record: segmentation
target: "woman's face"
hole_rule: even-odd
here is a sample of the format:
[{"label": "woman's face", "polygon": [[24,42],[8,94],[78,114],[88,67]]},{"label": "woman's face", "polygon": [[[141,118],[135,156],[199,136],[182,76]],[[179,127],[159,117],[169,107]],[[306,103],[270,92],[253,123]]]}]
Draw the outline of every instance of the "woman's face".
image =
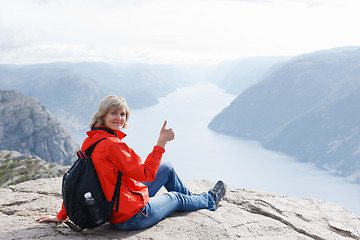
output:
[{"label": "woman's face", "polygon": [[121,130],[123,127],[125,123],[126,117],[126,112],[124,108],[121,108],[117,110],[111,110],[103,117],[104,123],[105,126],[111,129],[116,130]]}]

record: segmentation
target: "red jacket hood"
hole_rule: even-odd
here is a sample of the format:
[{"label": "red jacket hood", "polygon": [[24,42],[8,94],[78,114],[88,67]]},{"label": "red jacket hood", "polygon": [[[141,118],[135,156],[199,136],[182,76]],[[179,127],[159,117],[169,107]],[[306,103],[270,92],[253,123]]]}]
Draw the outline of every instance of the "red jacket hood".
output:
[{"label": "red jacket hood", "polygon": [[[88,137],[85,139],[82,145],[81,150],[84,151],[92,145],[99,140],[103,138],[117,138],[114,135],[107,132],[103,130],[92,130],[87,132]],[[119,130],[115,130],[111,129],[113,131],[114,131],[118,138],[121,140],[125,137],[126,137],[126,134]],[[99,127],[103,127],[109,129],[109,128],[102,126]]]}]

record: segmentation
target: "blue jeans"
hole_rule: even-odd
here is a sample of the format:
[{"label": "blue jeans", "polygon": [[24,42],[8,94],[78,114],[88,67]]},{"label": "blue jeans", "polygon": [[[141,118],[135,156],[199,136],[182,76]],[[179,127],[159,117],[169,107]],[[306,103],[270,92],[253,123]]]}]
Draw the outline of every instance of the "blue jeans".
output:
[{"label": "blue jeans", "polygon": [[[156,178],[153,182],[143,182],[148,187],[150,199],[144,208],[143,208],[136,214],[128,220],[119,224],[111,224],[116,228],[120,230],[138,230],[147,228],[153,226],[174,211],[193,211],[201,209],[206,209],[214,211],[216,208],[214,198],[211,194],[205,193],[198,195],[194,195],[187,189],[178,176],[170,163],[162,163],[159,167]],[[163,185],[168,192],[159,196],[155,196],[155,195]]]}]

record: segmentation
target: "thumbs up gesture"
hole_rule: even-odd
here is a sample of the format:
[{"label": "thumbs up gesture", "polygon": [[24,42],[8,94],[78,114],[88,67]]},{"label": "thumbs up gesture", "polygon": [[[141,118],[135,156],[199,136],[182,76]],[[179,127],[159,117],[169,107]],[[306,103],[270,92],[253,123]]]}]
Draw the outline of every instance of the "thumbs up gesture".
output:
[{"label": "thumbs up gesture", "polygon": [[164,148],[167,142],[172,140],[176,137],[175,136],[174,132],[172,128],[166,128],[167,123],[166,119],[160,131],[160,135],[157,144],[157,146]]}]

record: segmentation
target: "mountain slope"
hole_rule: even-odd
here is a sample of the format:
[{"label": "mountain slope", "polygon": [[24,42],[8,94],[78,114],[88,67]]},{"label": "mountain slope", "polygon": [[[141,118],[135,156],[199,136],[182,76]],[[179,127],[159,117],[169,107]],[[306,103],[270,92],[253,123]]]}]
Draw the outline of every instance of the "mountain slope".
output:
[{"label": "mountain slope", "polygon": [[30,180],[33,180],[41,178],[46,178],[59,177],[63,175],[69,168],[69,167],[62,166],[55,163],[49,163],[41,159],[35,155],[25,155],[15,151],[0,150],[0,187],[2,187]]},{"label": "mountain slope", "polygon": [[264,142],[265,147],[291,155],[296,156],[301,160],[315,162],[316,164],[333,172],[339,173],[353,180],[360,181],[360,113],[356,110],[360,101],[360,78],[347,81],[340,86],[325,100],[321,104],[311,111],[283,126],[279,131]]},{"label": "mountain slope", "polygon": [[50,112],[36,99],[32,97],[24,97],[21,93],[14,91],[0,91],[0,150],[14,150],[26,154],[34,154],[49,162],[55,162],[61,164],[70,164],[74,159],[75,154],[79,147],[70,133],[61,126]]}]

